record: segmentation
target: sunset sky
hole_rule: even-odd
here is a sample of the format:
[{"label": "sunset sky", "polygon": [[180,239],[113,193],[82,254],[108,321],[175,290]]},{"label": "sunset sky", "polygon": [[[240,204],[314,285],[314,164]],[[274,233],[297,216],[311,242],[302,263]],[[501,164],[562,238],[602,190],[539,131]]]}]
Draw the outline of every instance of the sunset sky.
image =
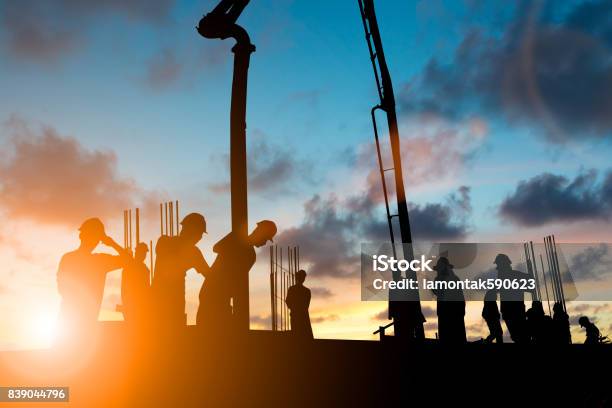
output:
[{"label": "sunset sky", "polygon": [[[210,247],[230,230],[228,182],[229,114],[233,41],[204,40],[193,28],[216,1],[137,0],[127,1],[22,0],[0,2],[0,213],[3,223],[0,232],[0,349],[38,347],[47,343],[59,306],[55,276],[60,256],[78,246],[78,225],[89,216],[101,217],[109,234],[122,243],[122,209],[140,207],[144,218],[141,235],[147,242],[159,236],[158,203],[165,200],[181,200],[181,213],[196,211],[206,215],[209,233],[199,245],[209,263],[215,259]],[[407,193],[414,239],[447,242],[536,242],[552,232],[560,242],[612,242],[612,2],[600,0],[490,2],[478,0],[379,1],[375,3],[396,95]],[[279,227],[278,245],[299,245],[313,295],[311,314],[316,337],[375,339],[371,333],[385,321],[385,302],[360,302],[359,243],[388,239],[369,112],[378,99],[357,1],[252,0],[240,19],[257,48],[251,59],[247,116],[250,226],[262,219],[274,219]],[[269,327],[268,251],[263,249],[251,274],[251,327]],[[582,313],[593,317],[604,334],[612,331],[612,302],[569,304],[573,324]],[[119,270],[108,275],[101,319],[120,319],[114,309],[119,300]],[[486,327],[480,317],[481,303],[469,303],[466,324],[471,341],[480,338]],[[186,280],[189,321],[194,322],[201,277],[191,270]],[[611,284],[612,255],[605,252],[598,261],[610,268],[583,280]],[[425,304],[428,335],[435,335],[435,304]],[[574,340],[584,339],[579,326],[573,325]]]}]

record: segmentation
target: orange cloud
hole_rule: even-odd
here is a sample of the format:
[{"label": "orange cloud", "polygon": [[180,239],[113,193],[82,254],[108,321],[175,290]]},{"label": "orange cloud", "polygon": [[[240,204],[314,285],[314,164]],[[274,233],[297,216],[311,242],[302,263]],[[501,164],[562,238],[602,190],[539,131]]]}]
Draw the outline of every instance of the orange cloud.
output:
[{"label": "orange cloud", "polygon": [[118,215],[122,209],[132,207],[137,199],[152,200],[151,193],[143,192],[134,181],[117,175],[117,159],[113,151],[88,150],[73,138],[61,136],[52,127],[45,127],[39,132],[32,132],[23,121],[11,120],[8,126],[12,134],[8,141],[10,154],[0,158],[0,193],[1,209],[10,217],[25,219],[46,224],[62,224],[72,226],[86,218],[93,216],[104,217]]}]

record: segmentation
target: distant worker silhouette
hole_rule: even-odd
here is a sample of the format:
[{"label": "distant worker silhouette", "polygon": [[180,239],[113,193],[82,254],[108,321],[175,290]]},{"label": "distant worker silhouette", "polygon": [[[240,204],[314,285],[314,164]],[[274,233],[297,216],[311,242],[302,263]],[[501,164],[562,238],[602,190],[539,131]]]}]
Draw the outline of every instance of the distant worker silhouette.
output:
[{"label": "distant worker silhouette", "polygon": [[[461,344],[466,343],[466,332],[464,320],[465,312],[465,300],[462,288],[447,288],[434,289],[433,292],[437,298],[438,331],[440,342],[447,344]],[[459,280],[453,269],[453,266],[446,257],[440,257],[433,269],[437,272],[435,282],[458,282]]]},{"label": "distant worker silhouette", "polygon": [[311,297],[311,291],[303,285],[307,275],[304,270],[300,270],[295,274],[296,284],[289,287],[287,293],[285,301],[290,311],[291,332],[296,338],[305,339],[313,339],[313,334],[309,314],[309,308]]},{"label": "distant worker silhouette", "polygon": [[492,289],[486,292],[484,298],[484,303],[482,313],[483,318],[487,324],[489,330],[489,334],[485,340],[485,343],[491,343],[494,341],[498,344],[503,343],[503,332],[500,320],[500,314],[497,303],[497,292]]},{"label": "distant worker silhouette", "polygon": [[151,285],[150,280],[150,271],[145,262],[146,257],[149,250],[147,245],[141,242],[136,245],[134,257],[128,261],[122,272],[121,288],[121,292],[124,320],[130,323],[145,323],[150,317],[150,289]]},{"label": "distant worker silhouette", "polygon": [[587,316],[583,316],[579,318],[579,322],[580,326],[586,329],[586,338],[584,344],[600,344],[600,332],[596,325],[589,320]]},{"label": "distant worker silhouette", "polygon": [[393,289],[388,291],[390,299],[388,316],[393,319],[394,331],[397,338],[408,343],[422,343],[425,337],[423,323],[427,322],[423,314],[419,301],[413,299],[418,295],[418,291]]},{"label": "distant worker silhouette", "polygon": [[572,342],[570,328],[569,318],[568,314],[564,310],[562,304],[558,302],[556,302],[553,307],[553,314],[552,321],[553,331],[552,335],[553,337],[553,341],[558,344],[571,344]]},{"label": "distant worker silhouette", "polygon": [[181,222],[181,230],[178,236],[162,236],[157,240],[156,251],[155,273],[153,281],[152,290],[158,322],[167,325],[186,325],[185,304],[185,279],[187,271],[193,268],[202,275],[207,276],[209,267],[202,253],[196,245],[201,239],[206,230],[206,220],[200,213],[189,213]]},{"label": "distant worker silhouette", "polygon": [[[213,251],[218,254],[211,268],[210,281],[205,280],[200,291],[200,302],[197,319],[198,325],[208,326],[213,325],[221,325],[228,329],[234,329],[236,321],[237,310],[243,306],[239,302],[248,301],[248,275],[257,258],[254,247],[260,247],[272,240],[277,231],[276,223],[268,220],[258,222],[254,231],[244,240],[232,231],[213,246]],[[223,319],[230,313],[230,322]]]},{"label": "distant worker silhouette", "polygon": [[[58,269],[57,276],[58,291],[61,297],[60,320],[64,336],[71,337],[75,335],[88,334],[97,321],[100,307],[103,298],[106,274],[111,271],[119,269],[124,266],[130,259],[129,253],[116,243],[113,239],[106,235],[103,223],[97,218],[90,218],[83,222],[79,230],[80,245],[77,249],[62,256]],[[93,252],[100,242],[116,251],[118,255],[113,255]]]},{"label": "distant worker silhouette", "polygon": [[[505,322],[509,332],[510,336],[515,343],[524,343],[528,342],[528,338],[526,328],[526,314],[524,300],[524,290],[518,289],[504,289],[503,287],[499,290],[500,298],[500,309],[502,317]],[[512,269],[512,264],[510,258],[504,254],[498,254],[493,262],[497,265],[498,278],[504,280],[508,279],[513,280],[528,279],[530,275]]]},{"label": "distant worker silhouette", "polygon": [[528,339],[531,343],[538,344],[549,344],[553,342],[553,329],[551,317],[545,314],[543,307],[542,302],[538,301],[532,301],[531,308],[526,313],[526,331]]}]

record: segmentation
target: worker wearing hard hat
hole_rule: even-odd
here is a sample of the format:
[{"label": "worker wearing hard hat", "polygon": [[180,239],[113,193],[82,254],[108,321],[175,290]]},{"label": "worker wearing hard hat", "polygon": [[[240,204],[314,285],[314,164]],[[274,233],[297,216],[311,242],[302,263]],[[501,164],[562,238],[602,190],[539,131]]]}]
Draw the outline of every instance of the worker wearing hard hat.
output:
[{"label": "worker wearing hard hat", "polygon": [[[117,244],[113,239],[106,235],[104,226],[99,218],[91,218],[84,221],[79,230],[80,245],[77,249],[64,255],[59,264],[57,275],[58,290],[62,299],[61,304],[60,317],[63,334],[69,336],[86,333],[97,320],[105,286],[106,273],[123,267],[130,258],[129,253]],[[113,248],[118,255],[99,253],[93,252],[100,243]]]},{"label": "worker wearing hard hat", "polygon": [[[526,313],[524,301],[524,295],[525,289],[514,289],[509,282],[499,290],[500,300],[500,309],[502,318],[506,324],[509,333],[514,343],[523,343],[528,342],[526,322]],[[529,274],[514,270],[513,271],[511,259],[505,254],[498,254],[494,261],[498,273],[497,278],[506,281],[506,280],[519,282],[530,278]]]},{"label": "worker wearing hard hat", "polygon": [[236,233],[231,232],[214,245],[213,250],[218,255],[211,267],[210,274],[203,283],[200,293],[200,303],[197,316],[197,324],[207,329],[219,328],[224,325],[229,325],[233,327],[248,327],[248,303],[249,299],[248,276],[249,272],[256,260],[255,247],[260,247],[273,240],[277,230],[276,224],[268,219],[258,222],[255,230],[243,240]]},{"label": "worker wearing hard hat", "polygon": [[185,304],[185,277],[188,270],[193,268],[199,273],[206,276],[209,270],[209,266],[200,250],[196,245],[201,239],[206,230],[206,220],[200,213],[190,213],[181,221],[181,230],[178,236],[172,236],[162,235],[159,239],[156,246],[156,253],[155,272],[153,282],[153,299],[157,320],[163,324],[178,325],[186,325]]},{"label": "worker wearing hard hat", "polygon": [[139,327],[146,323],[150,315],[150,271],[145,262],[147,254],[149,250],[147,245],[143,242],[139,242],[136,246],[134,255],[123,269],[121,283],[121,295],[124,319],[128,323]]}]

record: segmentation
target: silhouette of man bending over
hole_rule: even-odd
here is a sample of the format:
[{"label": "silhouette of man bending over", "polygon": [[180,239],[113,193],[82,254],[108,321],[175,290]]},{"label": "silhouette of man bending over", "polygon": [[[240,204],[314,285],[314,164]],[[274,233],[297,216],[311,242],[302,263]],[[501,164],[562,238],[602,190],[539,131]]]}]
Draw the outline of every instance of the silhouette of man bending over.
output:
[{"label": "silhouette of man bending over", "polygon": [[587,316],[583,316],[579,318],[579,322],[580,326],[586,329],[586,338],[584,344],[600,344],[600,332],[596,325],[589,320]]},{"label": "silhouette of man bending over", "polygon": [[295,274],[296,284],[289,287],[285,301],[290,311],[291,332],[295,337],[302,339],[313,339],[313,334],[309,314],[309,308],[311,297],[311,291],[303,285],[307,275],[304,270],[300,270]]},{"label": "silhouette of man bending over", "polygon": [[237,311],[244,306],[239,303],[248,300],[248,274],[256,260],[255,247],[260,247],[273,240],[277,230],[275,223],[268,220],[258,222],[254,231],[244,240],[237,235],[231,232],[214,245],[213,250],[217,256],[203,284],[199,295],[200,299],[197,318],[197,324],[206,327],[217,327],[227,325],[232,329],[237,325]]},{"label": "silhouette of man bending over", "polygon": [[[58,269],[57,276],[58,291],[62,298],[60,313],[60,319],[63,330],[68,337],[78,334],[87,334],[93,327],[97,321],[100,307],[103,297],[106,276],[108,272],[119,269],[125,265],[130,259],[129,254],[111,238],[106,235],[103,223],[97,218],[90,218],[83,222],[79,230],[80,245],[77,249],[62,256]],[[113,255],[93,252],[100,242],[114,249],[118,255]]]},{"label": "silhouette of man bending over", "polygon": [[201,239],[206,230],[206,222],[204,217],[197,213],[189,213],[181,222],[182,227],[178,236],[168,236],[164,235],[159,238],[156,247],[155,275],[153,281],[153,295],[157,319],[160,323],[175,326],[186,325],[185,304],[185,277],[188,270],[193,268],[202,275],[207,276],[209,267],[202,253],[196,245]]}]

